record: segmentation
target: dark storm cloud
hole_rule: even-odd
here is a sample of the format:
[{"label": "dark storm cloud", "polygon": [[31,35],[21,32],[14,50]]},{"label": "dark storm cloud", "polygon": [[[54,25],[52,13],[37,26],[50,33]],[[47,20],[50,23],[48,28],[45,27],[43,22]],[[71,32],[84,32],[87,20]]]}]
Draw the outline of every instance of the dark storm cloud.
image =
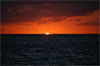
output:
[{"label": "dark storm cloud", "polygon": [[[17,22],[34,22],[42,17],[57,17],[64,16],[68,17],[73,16],[79,16],[83,15],[88,12],[92,12],[91,11],[99,9],[99,5],[98,1],[82,1],[84,2],[80,1],[65,1],[67,2],[59,1],[2,1],[1,4],[1,16],[2,16],[1,18],[2,24]],[[60,20],[56,18],[51,20],[55,21]],[[78,21],[80,21],[79,18]]]}]

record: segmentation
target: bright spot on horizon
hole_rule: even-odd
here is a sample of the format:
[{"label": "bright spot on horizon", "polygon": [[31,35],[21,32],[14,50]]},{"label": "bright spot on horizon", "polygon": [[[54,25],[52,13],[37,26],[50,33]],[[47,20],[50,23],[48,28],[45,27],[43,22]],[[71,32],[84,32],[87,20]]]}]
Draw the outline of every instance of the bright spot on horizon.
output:
[{"label": "bright spot on horizon", "polygon": [[51,33],[47,32],[46,31],[45,35],[49,35]]}]

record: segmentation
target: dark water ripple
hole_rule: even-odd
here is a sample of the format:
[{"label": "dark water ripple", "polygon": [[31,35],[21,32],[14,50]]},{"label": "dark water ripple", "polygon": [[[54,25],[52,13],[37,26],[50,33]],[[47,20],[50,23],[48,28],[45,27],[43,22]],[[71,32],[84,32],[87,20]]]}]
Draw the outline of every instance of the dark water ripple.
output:
[{"label": "dark water ripple", "polygon": [[1,35],[1,64],[4,65],[51,65],[49,64],[56,65],[99,65],[99,40],[98,35],[52,35],[48,36],[42,35]]}]

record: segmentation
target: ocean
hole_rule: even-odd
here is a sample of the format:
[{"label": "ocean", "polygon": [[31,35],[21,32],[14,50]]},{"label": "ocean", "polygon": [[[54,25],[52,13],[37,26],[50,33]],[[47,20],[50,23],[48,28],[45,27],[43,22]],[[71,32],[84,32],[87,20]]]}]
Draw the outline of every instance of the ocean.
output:
[{"label": "ocean", "polygon": [[1,65],[3,66],[8,65],[6,66],[17,65],[33,65],[31,66],[38,65],[48,65],[52,66],[53,65],[57,66],[60,65],[60,66],[65,65],[99,65],[99,34],[54,34],[50,35],[38,34],[1,34]]}]

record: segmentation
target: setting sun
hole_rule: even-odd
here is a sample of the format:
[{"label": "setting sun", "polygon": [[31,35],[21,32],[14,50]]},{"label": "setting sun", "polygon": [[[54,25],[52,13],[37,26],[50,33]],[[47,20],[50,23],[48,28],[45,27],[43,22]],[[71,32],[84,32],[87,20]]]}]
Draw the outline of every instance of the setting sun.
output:
[{"label": "setting sun", "polygon": [[46,32],[45,35],[49,35],[51,33]]}]

